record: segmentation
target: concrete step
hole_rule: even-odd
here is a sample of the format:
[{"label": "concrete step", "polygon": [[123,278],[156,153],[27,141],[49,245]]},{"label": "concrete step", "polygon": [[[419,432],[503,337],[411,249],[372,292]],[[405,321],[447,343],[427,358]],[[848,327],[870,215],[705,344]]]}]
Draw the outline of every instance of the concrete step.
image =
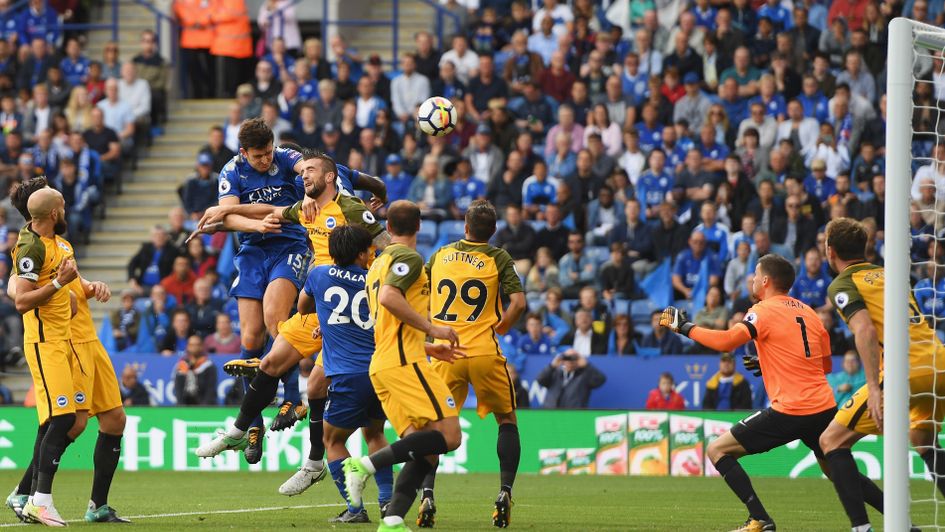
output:
[{"label": "concrete step", "polygon": [[[116,232],[120,233],[127,232],[133,232],[137,233],[150,231],[151,227],[156,223],[162,223],[166,222],[166,217],[161,219],[140,219],[118,220],[110,217],[96,223],[95,229],[104,232]],[[143,241],[147,241],[147,236]]]},{"label": "concrete step", "polygon": [[150,235],[150,229],[145,231],[130,231],[122,232],[100,231],[93,231],[91,235],[91,239],[93,243],[92,252],[100,245],[131,245],[138,246],[142,243],[149,241]]},{"label": "concrete step", "polygon": [[146,205],[141,206],[109,206],[107,209],[107,216],[106,220],[118,218],[162,218],[166,219],[168,214],[168,208],[160,205],[156,206]]},{"label": "concrete step", "polygon": [[171,144],[177,145],[186,144],[194,145],[195,149],[207,142],[207,130],[209,126],[205,128],[197,128],[191,127],[189,132],[167,132],[167,134],[157,137],[154,141],[154,145]]},{"label": "concrete step", "polygon": [[111,215],[112,208],[136,208],[147,207],[162,208],[166,212],[172,208],[180,205],[180,199],[176,192],[165,193],[153,197],[142,195],[129,196],[126,194],[108,199],[108,214]]},{"label": "concrete step", "polygon": [[138,169],[135,174],[142,169],[172,167],[176,168],[182,166],[192,167],[194,163],[194,158],[187,156],[178,155],[176,156],[153,156],[140,160],[138,164]]},{"label": "concrete step", "polygon": [[181,167],[172,168],[174,167],[147,169],[139,169],[136,173],[138,182],[163,183],[165,187],[161,190],[166,193],[176,191],[176,189],[192,171],[192,165]]},{"label": "concrete step", "polygon": [[[140,243],[133,244],[129,243],[109,244],[95,243],[91,250],[91,256],[105,258],[119,258],[126,263],[139,249]],[[83,264],[87,259],[82,260]]]},{"label": "concrete step", "polygon": [[116,287],[124,284],[127,288],[127,270],[123,268],[104,268],[82,267],[83,276],[87,276],[91,280],[105,282],[112,289],[113,295],[113,299],[117,299],[117,292],[121,291]]},{"label": "concrete step", "polygon": [[189,136],[200,136],[205,141],[210,127],[222,123],[222,117],[218,120],[206,119],[202,120],[182,121],[171,120],[164,128],[164,134],[158,138],[169,137],[173,137],[178,135]]},{"label": "concrete step", "polygon": [[172,189],[176,189],[176,184],[172,186],[166,183],[162,185],[147,181],[139,180],[136,177],[136,181],[125,183],[123,187],[124,192],[122,196],[126,194],[152,194],[165,195],[169,193]]},{"label": "concrete step", "polygon": [[84,270],[91,270],[102,271],[123,269],[126,266],[132,255],[128,255],[125,259],[113,256],[101,256],[97,254],[80,258],[80,267]]}]

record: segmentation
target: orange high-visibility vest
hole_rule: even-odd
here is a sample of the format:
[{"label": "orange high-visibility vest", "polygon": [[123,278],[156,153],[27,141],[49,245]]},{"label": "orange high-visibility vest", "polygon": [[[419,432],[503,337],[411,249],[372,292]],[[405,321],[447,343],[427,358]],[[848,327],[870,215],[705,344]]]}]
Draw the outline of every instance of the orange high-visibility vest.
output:
[{"label": "orange high-visibility vest", "polygon": [[175,0],[173,7],[175,14],[180,25],[180,47],[187,49],[209,49],[213,41],[213,30],[211,18],[211,0]]},{"label": "orange high-visibility vest", "polygon": [[213,38],[209,52],[213,55],[244,59],[252,57],[253,53],[252,39],[249,19],[246,5],[244,0],[213,0],[211,8],[211,19],[214,25]]}]

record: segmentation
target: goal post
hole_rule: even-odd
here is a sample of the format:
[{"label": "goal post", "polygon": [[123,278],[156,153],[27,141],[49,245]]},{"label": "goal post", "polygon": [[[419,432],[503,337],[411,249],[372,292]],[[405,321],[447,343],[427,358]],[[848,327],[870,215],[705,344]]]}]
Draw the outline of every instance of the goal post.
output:
[{"label": "goal post", "polygon": [[[884,260],[885,268],[884,351],[889,355],[884,358],[884,485],[884,530],[910,530],[909,400],[909,321],[911,313],[909,306],[912,237],[910,231],[912,173],[913,153],[913,91],[916,83],[914,67],[917,60],[945,50],[945,29],[897,17],[889,25],[887,67],[886,180]],[[938,131],[923,134],[939,145]]]}]

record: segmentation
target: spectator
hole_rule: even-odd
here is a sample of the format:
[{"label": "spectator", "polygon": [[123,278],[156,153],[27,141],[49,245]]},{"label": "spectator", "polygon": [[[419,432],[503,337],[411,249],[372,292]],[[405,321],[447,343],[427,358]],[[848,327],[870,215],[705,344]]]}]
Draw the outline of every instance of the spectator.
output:
[{"label": "spectator", "polygon": [[665,168],[665,154],[659,149],[654,149],[649,156],[649,169],[636,181],[636,198],[640,203],[646,218],[651,220],[657,217],[659,205],[666,200],[674,185],[674,180],[672,176]]},{"label": "spectator", "polygon": [[52,144],[52,132],[48,128],[39,132],[36,138],[36,143],[30,151],[35,165],[39,169],[46,175],[56,175],[58,172],[58,168],[60,153]]},{"label": "spectator", "polygon": [[132,110],[137,128],[142,132],[149,131],[152,103],[151,89],[146,81],[138,77],[136,64],[132,62],[122,64],[121,77],[119,81],[119,99],[127,103]]},{"label": "spectator", "polygon": [[[417,71],[432,81],[436,79],[440,63],[440,53],[434,46],[434,39],[432,33],[425,31],[420,31],[415,34],[416,51],[414,53],[415,60],[417,64]],[[435,94],[442,94],[439,91]]]},{"label": "spectator", "polygon": [[498,231],[494,238],[495,245],[508,251],[514,262],[518,272],[529,272],[531,265],[531,260],[537,248],[535,243],[536,234],[532,226],[523,220],[521,208],[517,205],[510,204],[506,207],[505,214],[506,226]]},{"label": "spectator", "polygon": [[208,135],[208,143],[200,149],[200,153],[204,153],[209,154],[212,158],[211,168],[213,172],[219,172],[225,164],[231,160],[236,154],[225,144],[225,133],[222,127],[218,126],[212,126]]},{"label": "spectator", "polygon": [[548,204],[544,212],[545,226],[536,234],[535,243],[536,247],[548,247],[551,251],[552,255],[556,261],[561,259],[568,251],[569,247],[568,240],[569,229],[563,225],[563,217],[560,206],[554,204]]},{"label": "spectator", "polygon": [[703,232],[709,250],[716,254],[716,255],[721,262],[725,262],[729,257],[729,243],[731,236],[731,232],[728,226],[718,220],[718,212],[715,204],[708,202],[704,202],[700,209],[700,223],[694,227],[693,231]]},{"label": "spectator", "polygon": [[750,116],[742,121],[739,125],[736,145],[741,146],[744,142],[743,138],[746,131],[750,128],[756,130],[759,134],[759,148],[765,151],[769,151],[774,145],[778,129],[778,122],[771,116],[765,113],[766,106],[762,103],[757,101],[750,105]]},{"label": "spectator", "polygon": [[207,2],[191,0],[173,0],[172,7],[175,17],[180,27],[180,43],[181,59],[187,81],[186,96],[197,99],[212,98],[215,94],[213,86],[215,82],[214,66],[210,60],[209,51],[213,38],[213,29],[211,21],[211,12],[212,6]]},{"label": "spectator", "polygon": [[216,330],[217,320],[217,315],[221,313],[223,305],[221,301],[215,300],[211,298],[211,286],[209,281],[205,278],[199,278],[194,283],[193,289],[194,293],[193,301],[185,307],[191,319],[192,328],[195,333],[203,338],[210,335]]},{"label": "spectator", "polygon": [[831,306],[817,310],[817,313],[825,329],[829,333],[830,339],[831,353],[837,355],[855,349],[855,345],[845,334],[840,328],[836,327],[834,316]]},{"label": "spectator", "polygon": [[123,406],[127,407],[132,406],[151,406],[151,400],[150,395],[144,385],[139,382],[137,370],[131,365],[126,365],[121,374],[120,387],[120,392]]},{"label": "spectator", "polygon": [[122,63],[119,57],[119,48],[117,43],[113,41],[109,41],[103,49],[103,58],[102,62],[103,78],[106,79],[119,79],[121,76],[121,69]]},{"label": "spectator", "polygon": [[550,249],[546,247],[539,247],[535,255],[535,263],[528,272],[525,285],[527,293],[536,293],[541,294],[552,288],[559,288],[559,270]]},{"label": "spectator", "polygon": [[543,212],[552,204],[557,202],[559,178],[548,175],[548,164],[542,160],[536,160],[533,168],[534,174],[526,179],[523,183],[522,192],[523,199],[522,203],[526,216],[530,219],[543,219]]},{"label": "spectator", "polygon": [[681,252],[676,258],[672,278],[672,284],[677,293],[685,299],[692,299],[694,295],[693,290],[699,283],[700,279],[702,262],[707,260],[709,278],[706,286],[720,286],[721,266],[715,253],[707,248],[707,240],[705,235],[702,231],[694,230],[689,238],[689,248]]},{"label": "spectator", "polygon": [[167,120],[167,91],[170,73],[168,65],[158,52],[158,43],[155,33],[150,30],[144,30],[141,35],[141,51],[131,60],[137,67],[137,73],[140,78],[146,81],[151,91],[151,123],[157,125]]},{"label": "spectator", "polygon": [[475,51],[470,50],[465,36],[457,33],[452,39],[451,43],[452,45],[451,49],[443,53],[439,61],[440,67],[446,62],[451,62],[456,68],[456,75],[460,82],[467,84],[474,75],[478,66],[478,56]]},{"label": "spectator", "polygon": [[554,151],[546,157],[549,175],[560,180],[568,177],[574,174],[576,170],[576,154],[570,150],[571,139],[568,133],[561,131],[554,138]]},{"label": "spectator", "polygon": [[204,340],[204,347],[207,352],[211,354],[238,354],[240,351],[240,336],[233,331],[231,319],[227,314],[221,312],[216,315],[214,332],[206,336]]},{"label": "spectator", "polygon": [[291,132],[292,126],[290,122],[280,117],[278,105],[271,100],[263,101],[260,116],[267,126],[272,130],[274,139],[274,145],[281,145],[281,135]]},{"label": "spectator", "polygon": [[217,85],[218,97],[230,97],[234,92],[239,82],[247,77],[247,59],[253,56],[250,22],[245,0],[219,0],[211,12],[211,24],[215,27],[210,49],[210,54],[218,59],[215,70],[219,78]]},{"label": "spectator", "polygon": [[471,144],[463,152],[463,156],[469,160],[473,168],[473,176],[478,180],[489,186],[500,179],[505,165],[505,159],[501,150],[492,141],[492,130],[487,124],[483,123],[476,128]]},{"label": "spectator", "polygon": [[794,257],[801,257],[808,250],[814,247],[817,229],[817,225],[811,217],[802,215],[800,198],[790,195],[785,202],[787,216],[783,223],[772,228],[771,239],[775,242],[787,248]]},{"label": "spectator", "polygon": [[568,236],[567,243],[569,252],[559,260],[559,282],[566,297],[576,297],[582,287],[595,283],[597,275],[597,266],[593,258],[584,253],[584,236],[579,232],[571,232]]},{"label": "spectator", "polygon": [[409,199],[418,205],[424,218],[439,220],[445,219],[447,215],[447,210],[452,199],[452,192],[450,182],[439,176],[439,171],[437,157],[431,153],[424,157],[420,173],[413,181],[410,188]]},{"label": "spectator", "polygon": [[150,289],[149,299],[148,304],[142,318],[142,326],[139,330],[139,335],[143,333],[149,334],[153,337],[156,347],[162,343],[167,333],[171,326],[171,320],[169,312],[168,297],[166,291],[159,283]]},{"label": "spectator", "polygon": [[670,202],[665,201],[658,206],[658,220],[653,226],[653,247],[658,262],[668,257],[673,259],[686,248],[689,237],[689,231],[676,220],[676,205]]},{"label": "spectator", "polygon": [[99,190],[88,174],[76,166],[74,159],[66,158],[61,161],[59,168],[59,174],[51,180],[52,185],[62,193],[65,203],[67,217],[71,239],[87,244],[89,240],[89,232],[91,228],[93,205],[98,198]]},{"label": "spectator", "polygon": [[705,307],[696,312],[693,322],[702,327],[717,330],[726,330],[729,317],[729,313],[722,295],[721,289],[717,286],[713,286],[708,289],[705,299]]},{"label": "spectator", "polygon": [[196,335],[191,335],[186,342],[186,352],[175,368],[174,380],[176,393],[179,405],[218,405],[217,394],[217,374],[215,366],[204,351],[202,339]]},{"label": "spectator", "polygon": [[726,267],[724,282],[725,293],[728,294],[733,302],[741,295],[741,289],[744,285],[745,280],[748,273],[749,258],[751,251],[751,245],[754,240],[744,239],[735,239],[735,250],[733,258],[728,263]]},{"label": "spectator", "polygon": [[673,376],[669,372],[665,372],[660,375],[658,387],[650,391],[646,403],[646,409],[651,410],[685,410],[685,401],[681,395],[675,391],[675,382]]},{"label": "spectator", "polygon": [[543,332],[542,327],[542,318],[537,314],[531,313],[526,316],[526,334],[520,336],[516,343],[516,348],[520,354],[529,355],[546,355],[554,353],[554,347],[550,337]]},{"label": "spectator", "polygon": [[440,62],[439,71],[439,76],[432,81],[432,93],[440,95],[449,99],[454,102],[464,101],[468,90],[466,84],[459,80],[457,76],[455,63],[451,61]]},{"label": "spectator", "polygon": [[22,129],[25,139],[29,143],[34,142],[37,136],[43,131],[49,129],[52,123],[52,119],[53,111],[49,104],[48,89],[43,85],[38,85],[33,88],[32,92],[33,98],[24,111]]},{"label": "spectator", "polygon": [[569,332],[573,322],[572,316],[564,311],[561,306],[563,296],[560,288],[556,287],[551,287],[544,293],[544,305],[539,309],[539,313],[542,317],[543,323],[543,332],[553,339],[553,344],[558,345],[563,337]]},{"label": "spectator", "polygon": [[[488,118],[489,103],[494,100],[506,100],[509,96],[509,89],[504,79],[497,77],[493,58],[488,55],[480,55],[478,61],[477,75],[470,78],[467,85],[468,89],[464,97],[466,110],[475,121],[481,121]],[[538,84],[537,78],[529,83]]]},{"label": "spectator", "polygon": [[866,384],[865,374],[860,365],[858,353],[854,350],[850,350],[843,356],[842,370],[827,375],[828,382],[833,389],[836,401],[838,405],[844,405],[845,402],[852,397],[854,393]]},{"label": "spectator", "polygon": [[618,226],[612,234],[612,243],[622,243],[625,247],[627,258],[634,272],[641,275],[648,273],[655,264],[654,259],[653,236],[652,228],[641,220],[640,202],[634,198],[629,198],[625,206],[623,224]]},{"label": "spectator", "polygon": [[678,335],[672,334],[665,328],[660,326],[659,322],[661,311],[654,311],[651,315],[651,332],[644,337],[640,344],[641,347],[655,348],[659,350],[659,355],[680,354],[684,351],[684,347]]},{"label": "spectator", "polygon": [[182,187],[180,193],[184,208],[191,219],[195,221],[200,219],[206,209],[217,203],[217,193],[218,173],[212,170],[213,164],[213,159],[210,153],[201,151],[198,155],[194,173],[189,176]]},{"label": "spectator", "polygon": [[401,74],[391,82],[391,97],[394,114],[398,121],[402,124],[412,121],[416,115],[416,110],[419,105],[430,96],[431,87],[429,79],[416,71],[416,62],[414,56],[406,53],[401,60]]},{"label": "spectator", "polygon": [[798,275],[789,295],[801,301],[814,309],[824,309],[829,310],[830,304],[827,298],[827,288],[832,278],[823,270],[821,253],[815,246],[805,251],[803,274]]},{"label": "spectator", "polygon": [[[542,64],[540,57],[529,51],[529,68],[536,64],[539,68],[538,79],[542,87],[542,91],[560,103],[565,103],[573,93],[572,88],[577,80],[574,75],[567,69],[565,53],[559,50],[552,53],[549,69],[540,69]],[[521,92],[523,84],[536,78],[530,75],[527,80],[522,76],[514,78],[511,83],[511,91],[516,94]],[[513,59],[506,63],[506,74],[510,71],[509,65],[513,64],[513,72],[517,71],[514,66]],[[583,93],[586,98],[586,87]],[[522,35],[523,42],[527,38]]]},{"label": "spectator", "polygon": [[180,356],[185,354],[189,343],[188,340],[191,336],[195,336],[191,326],[190,316],[186,310],[179,308],[171,313],[171,326],[167,331],[163,338],[158,344],[158,350],[164,356]]},{"label": "spectator", "polygon": [[84,132],[91,124],[90,112],[94,107],[88,97],[88,93],[84,86],[79,86],[72,90],[64,111],[72,129],[79,132]]},{"label": "spectator", "polygon": [[606,376],[590,363],[586,357],[579,355],[575,350],[571,349],[555,357],[551,363],[540,372],[536,379],[539,384],[547,389],[543,408],[550,409],[563,409],[586,408],[589,403],[590,392],[606,383]]},{"label": "spectator", "polygon": [[546,15],[543,19],[534,19],[538,26],[532,34],[527,40],[527,50],[540,56],[545,68],[550,65],[552,54],[559,49],[558,41],[559,37],[553,33],[554,21]]},{"label": "spectator", "polygon": [[138,331],[141,321],[141,317],[134,305],[134,298],[135,294],[133,290],[125,289],[121,294],[121,304],[120,308],[112,312],[111,318],[113,335],[116,347],[119,351],[123,351],[134,345],[137,341]]},{"label": "spectator", "polygon": [[699,84],[699,75],[694,72],[688,72],[683,77],[683,81],[685,88],[685,95],[674,106],[674,110],[673,119],[675,123],[681,120],[686,120],[691,128],[695,130],[700,130],[704,119],[707,115],[712,102],[701,92]]},{"label": "spectator", "polygon": [[29,0],[28,8],[21,12],[18,18],[18,43],[31,43],[37,38],[54,45],[58,40],[61,32],[61,25],[56,12],[48,7],[45,0]]},{"label": "spectator", "polygon": [[634,276],[634,270],[626,254],[623,242],[614,242],[610,247],[610,260],[604,263],[599,274],[603,298],[609,302],[615,299],[629,299],[634,297],[637,291]]},{"label": "spectator", "polygon": [[282,41],[287,53],[295,56],[302,46],[300,29],[295,10],[294,4],[289,0],[268,0],[260,5],[257,18],[257,24],[264,33],[265,41],[271,43]]},{"label": "spectator", "polygon": [[184,226],[186,222],[186,212],[182,207],[178,206],[170,209],[168,215],[168,224],[167,228],[170,241],[176,248],[182,252],[186,251],[186,247],[185,243],[191,232]]},{"label": "spectator", "polygon": [[544,147],[544,156],[547,158],[552,156],[556,151],[555,141],[562,132],[570,138],[569,152],[578,153],[583,149],[585,136],[583,126],[575,121],[575,116],[574,111],[569,105],[565,104],[558,108],[558,117],[557,124],[549,128]]},{"label": "spectator", "polygon": [[25,41],[29,46],[25,61],[20,60],[20,65],[16,72],[16,88],[19,90],[30,90],[35,86],[46,82],[49,70],[55,66],[54,60],[48,50],[48,45],[46,40],[40,37]]},{"label": "spectator", "polygon": [[[706,390],[702,406],[704,410],[747,410],[752,408],[752,399],[751,386],[745,377],[736,371],[734,358],[731,353],[723,353],[719,360],[719,370],[706,383]],[[723,325],[722,329],[727,327]]]},{"label": "spectator", "polygon": [[411,183],[415,178],[403,170],[402,160],[400,156],[396,154],[389,154],[386,159],[386,172],[382,177],[386,187],[388,204],[401,199],[408,199]]},{"label": "spectator", "polygon": [[104,125],[118,134],[123,153],[130,153],[134,145],[135,135],[135,116],[133,111],[127,103],[119,98],[119,82],[115,79],[110,79],[105,82],[105,98],[96,105],[103,113]]},{"label": "spectator", "polygon": [[206,246],[201,238],[195,238],[185,244],[187,255],[191,262],[191,267],[198,279],[205,277],[209,271],[214,270],[217,264],[217,257],[209,254]]},{"label": "spectator", "polygon": [[738,86],[737,95],[741,98],[749,98],[759,94],[758,81],[761,76],[761,72],[751,64],[750,56],[751,54],[748,48],[744,46],[741,46],[734,51],[734,65],[722,72],[720,76],[720,82],[723,83],[729,78],[734,78]]},{"label": "spectator", "polygon": [[447,164],[447,173],[449,173],[451,178],[452,196],[452,201],[449,206],[450,213],[453,219],[463,219],[466,211],[471,203],[478,199],[484,199],[486,190],[485,185],[482,181],[471,178],[471,165],[467,159],[462,159]]},{"label": "spectator", "polygon": [[375,85],[368,77],[362,77],[357,84],[356,111],[357,109],[356,118],[357,127],[362,128],[372,128],[374,127],[378,110],[382,108],[386,108],[384,101],[376,94]]},{"label": "spectator", "polygon": [[190,260],[184,256],[177,256],[174,261],[172,272],[161,280],[161,286],[163,286],[169,295],[174,296],[177,302],[182,305],[190,303],[194,298],[194,284],[196,280],[196,276],[191,267]]},{"label": "spectator", "polygon": [[106,182],[114,182],[119,179],[121,171],[121,159],[122,151],[118,133],[105,125],[104,114],[100,108],[92,108],[90,115],[91,121],[90,126],[82,135],[85,142],[91,150],[99,155],[102,176]]}]

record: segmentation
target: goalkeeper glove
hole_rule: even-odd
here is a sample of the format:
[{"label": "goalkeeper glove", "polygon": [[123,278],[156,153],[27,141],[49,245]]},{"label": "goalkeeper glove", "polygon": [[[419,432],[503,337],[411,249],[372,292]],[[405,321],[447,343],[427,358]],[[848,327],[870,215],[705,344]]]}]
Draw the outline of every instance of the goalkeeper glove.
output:
[{"label": "goalkeeper glove", "polygon": [[743,355],[743,362],[745,369],[751,372],[755,376],[761,376],[762,372],[759,360],[757,356],[749,355]]},{"label": "goalkeeper glove", "polygon": [[694,326],[683,311],[675,307],[670,306],[663,310],[659,321],[659,325],[667,328],[684,336],[688,337],[691,330]]}]

